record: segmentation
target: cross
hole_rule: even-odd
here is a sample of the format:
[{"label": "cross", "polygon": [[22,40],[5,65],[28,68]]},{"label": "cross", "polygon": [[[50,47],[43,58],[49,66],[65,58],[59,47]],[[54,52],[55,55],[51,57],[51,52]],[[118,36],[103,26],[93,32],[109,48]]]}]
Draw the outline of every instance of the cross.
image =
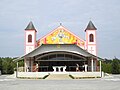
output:
[{"label": "cross", "polygon": [[91,46],[91,50],[89,50],[91,54],[92,53],[93,55],[93,51],[94,51],[92,47]]},{"label": "cross", "polygon": [[62,23],[60,23],[60,26],[62,26]]}]

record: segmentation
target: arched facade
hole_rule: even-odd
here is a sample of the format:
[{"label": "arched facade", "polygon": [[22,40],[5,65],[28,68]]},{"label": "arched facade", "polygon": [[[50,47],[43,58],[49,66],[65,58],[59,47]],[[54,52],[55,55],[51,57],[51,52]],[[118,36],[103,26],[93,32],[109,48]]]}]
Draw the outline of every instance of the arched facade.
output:
[{"label": "arched facade", "polygon": [[68,67],[66,69],[66,71],[76,71],[76,64],[79,64],[79,69],[80,71],[84,71],[84,66],[83,68],[84,64],[85,64],[89,63],[87,62],[87,58],[86,58],[83,56],[76,53],[69,52],[63,51],[55,51],[53,52],[43,53],[39,55],[38,54],[35,58],[37,59],[35,59],[35,63],[38,63],[39,68],[38,69],[39,73],[41,71],[45,72],[43,71],[53,71],[53,67],[51,66],[64,66]]}]

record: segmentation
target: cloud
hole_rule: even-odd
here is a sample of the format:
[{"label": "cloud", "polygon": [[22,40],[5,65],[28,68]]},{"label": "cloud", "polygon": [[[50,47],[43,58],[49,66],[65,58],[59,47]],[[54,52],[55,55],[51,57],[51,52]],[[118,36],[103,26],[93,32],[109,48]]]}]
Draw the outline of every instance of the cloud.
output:
[{"label": "cloud", "polygon": [[[120,1],[118,0],[111,0],[113,1],[107,0],[99,0],[101,1],[91,0],[86,1],[84,0],[36,0],[32,1],[28,0],[1,0],[0,3],[0,39],[2,39],[0,47],[2,47],[0,53],[1,56],[7,56],[5,55],[13,56],[20,55],[25,52],[24,51],[23,49],[24,45],[23,46],[24,40],[24,29],[31,20],[35,23],[34,24],[38,31],[38,36],[36,37],[40,38],[41,36],[46,34],[51,31],[58,26],[59,26],[60,21],[67,28],[79,36],[82,36],[84,39],[84,29],[88,23],[90,19],[91,18],[97,28],[98,28],[97,33],[98,37],[99,53],[100,56],[105,57],[113,58],[115,55],[120,58],[119,50],[120,48],[119,47],[120,43],[119,38],[120,35],[119,30],[120,16],[119,18],[120,12]],[[8,51],[9,49],[10,53],[6,51]],[[107,50],[104,49],[107,47]]]}]

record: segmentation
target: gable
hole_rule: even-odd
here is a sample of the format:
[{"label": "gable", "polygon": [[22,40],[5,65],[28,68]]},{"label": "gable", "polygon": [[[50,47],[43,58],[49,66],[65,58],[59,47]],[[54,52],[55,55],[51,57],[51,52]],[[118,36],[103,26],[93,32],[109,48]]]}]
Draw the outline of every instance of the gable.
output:
[{"label": "gable", "polygon": [[45,36],[37,41],[37,46],[41,45],[42,44],[77,44],[77,45],[82,47],[82,49],[85,45],[85,41],[80,38],[74,34],[72,33],[62,26],[60,26],[54,30],[50,33]]}]

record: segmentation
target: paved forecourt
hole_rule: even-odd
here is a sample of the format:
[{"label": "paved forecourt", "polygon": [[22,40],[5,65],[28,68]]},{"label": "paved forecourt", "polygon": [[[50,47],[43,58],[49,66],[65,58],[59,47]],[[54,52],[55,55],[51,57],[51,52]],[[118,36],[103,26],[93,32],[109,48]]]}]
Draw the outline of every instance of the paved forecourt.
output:
[{"label": "paved forecourt", "polygon": [[38,80],[34,79],[21,79],[9,78],[5,76],[0,76],[0,90],[120,90],[120,76],[112,76],[107,78],[88,79],[80,79],[64,80],[48,80],[36,79]]}]

